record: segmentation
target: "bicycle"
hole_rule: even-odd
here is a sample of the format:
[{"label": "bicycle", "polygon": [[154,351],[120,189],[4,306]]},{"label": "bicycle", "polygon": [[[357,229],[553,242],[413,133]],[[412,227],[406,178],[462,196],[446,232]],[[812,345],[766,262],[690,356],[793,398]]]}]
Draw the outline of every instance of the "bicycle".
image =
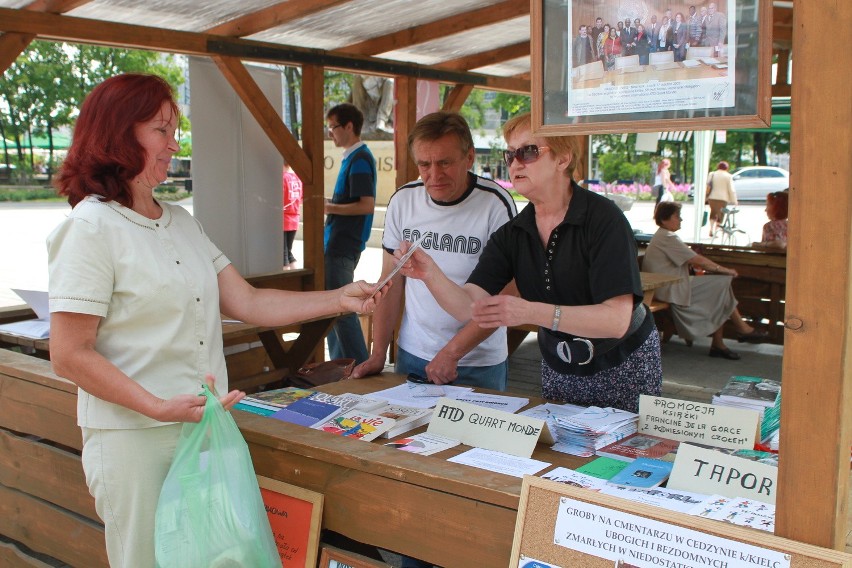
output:
[{"label": "bicycle", "polygon": [[726,207],[722,209],[723,221],[717,228],[711,240],[711,244],[719,244],[729,246],[748,246],[751,242],[747,233],[743,230],[738,228],[736,224],[736,215],[739,209],[735,207]]}]

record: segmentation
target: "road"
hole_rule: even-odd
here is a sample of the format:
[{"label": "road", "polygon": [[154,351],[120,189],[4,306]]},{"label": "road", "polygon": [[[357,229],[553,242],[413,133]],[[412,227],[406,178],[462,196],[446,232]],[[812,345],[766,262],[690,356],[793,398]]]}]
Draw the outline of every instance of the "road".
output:
[{"label": "road", "polygon": [[[66,216],[69,210],[68,205],[62,202],[40,203],[25,202],[19,203],[5,203],[0,203],[0,307],[22,304],[20,298],[10,290],[16,288],[46,290],[48,281],[45,239],[50,233]],[[759,240],[762,226],[766,221],[763,203],[741,205],[737,221],[740,228],[744,229],[752,240]],[[376,282],[380,273],[382,252],[380,248],[368,248],[362,255],[355,278]],[[636,202],[626,216],[634,228],[652,234],[657,229],[652,218],[653,206],[652,202]],[[694,221],[693,205],[686,203],[683,212],[684,221],[680,234],[685,241],[692,240]],[[294,243],[294,254],[301,259],[301,240]],[[180,203],[192,213],[191,199]],[[706,228],[702,233],[703,241],[707,242]]]}]

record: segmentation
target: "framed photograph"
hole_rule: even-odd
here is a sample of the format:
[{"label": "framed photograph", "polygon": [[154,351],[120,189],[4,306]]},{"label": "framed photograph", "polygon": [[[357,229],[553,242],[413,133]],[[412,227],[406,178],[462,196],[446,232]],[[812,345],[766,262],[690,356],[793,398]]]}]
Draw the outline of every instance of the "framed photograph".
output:
[{"label": "framed photograph", "polygon": [[720,130],[770,125],[771,93],[770,79],[772,27],[771,0],[532,0],[532,118],[535,135],[553,135],[643,132],[674,130]]},{"label": "framed photograph", "polygon": [[389,568],[388,564],[375,560],[353,552],[346,551],[331,546],[323,545],[321,554],[319,568]]},{"label": "framed photograph", "polygon": [[262,497],[282,563],[282,568],[302,568],[316,565],[319,545],[324,495],[263,476],[257,476]]}]

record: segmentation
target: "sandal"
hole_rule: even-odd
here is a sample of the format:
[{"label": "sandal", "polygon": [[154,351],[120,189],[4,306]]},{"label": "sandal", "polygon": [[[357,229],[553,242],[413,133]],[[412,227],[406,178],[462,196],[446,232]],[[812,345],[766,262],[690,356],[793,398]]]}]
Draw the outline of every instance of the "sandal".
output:
[{"label": "sandal", "polygon": [[730,360],[739,360],[741,355],[729,349],[723,349],[711,347],[709,353],[710,357],[722,358]]},{"label": "sandal", "polygon": [[759,343],[767,342],[769,339],[769,335],[767,331],[754,329],[756,330],[746,334],[742,334],[738,335],[738,342]]}]

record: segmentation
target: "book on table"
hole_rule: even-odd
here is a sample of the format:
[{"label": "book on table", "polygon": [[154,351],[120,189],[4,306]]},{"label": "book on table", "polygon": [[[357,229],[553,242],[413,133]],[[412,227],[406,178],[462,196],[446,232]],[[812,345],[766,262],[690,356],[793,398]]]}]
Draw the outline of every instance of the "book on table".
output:
[{"label": "book on table", "polygon": [[712,403],[720,405],[752,409],[761,412],[774,405],[781,389],[781,384],[776,381],[757,377],[743,376],[734,376],[728,382],[718,393],[713,396]]},{"label": "book on table", "polygon": [[634,433],[620,440],[614,442],[597,450],[595,454],[625,461],[632,461],[637,458],[642,457],[673,461],[679,442],[677,441],[641,433]]},{"label": "book on table", "polygon": [[380,437],[385,438],[391,438],[405,433],[429,422],[433,413],[433,409],[426,409],[413,407],[397,404],[389,403],[382,407],[370,411],[377,415],[393,419],[395,423],[393,427],[383,433]]},{"label": "book on table", "polygon": [[315,429],[346,437],[350,437],[367,441],[372,441],[394,426],[395,420],[390,418],[357,410],[350,410],[339,414],[321,424],[314,426]]},{"label": "book on table", "polygon": [[668,479],[673,467],[673,463],[649,458],[638,458],[628,464],[626,467],[609,479],[609,483],[616,485],[627,487],[644,488],[651,488],[659,486]]},{"label": "book on table", "polygon": [[340,413],[341,409],[339,406],[307,398],[302,398],[268,416],[278,420],[309,427],[313,427],[323,423]]},{"label": "book on table", "polygon": [[245,397],[245,400],[281,408],[287,406],[298,399],[309,397],[318,391],[293,387],[286,387],[278,389],[255,393]]},{"label": "book on table", "polygon": [[588,475],[599,478],[604,480],[608,480],[625,468],[628,464],[628,462],[603,456],[595,459],[577,468],[575,471]]}]

